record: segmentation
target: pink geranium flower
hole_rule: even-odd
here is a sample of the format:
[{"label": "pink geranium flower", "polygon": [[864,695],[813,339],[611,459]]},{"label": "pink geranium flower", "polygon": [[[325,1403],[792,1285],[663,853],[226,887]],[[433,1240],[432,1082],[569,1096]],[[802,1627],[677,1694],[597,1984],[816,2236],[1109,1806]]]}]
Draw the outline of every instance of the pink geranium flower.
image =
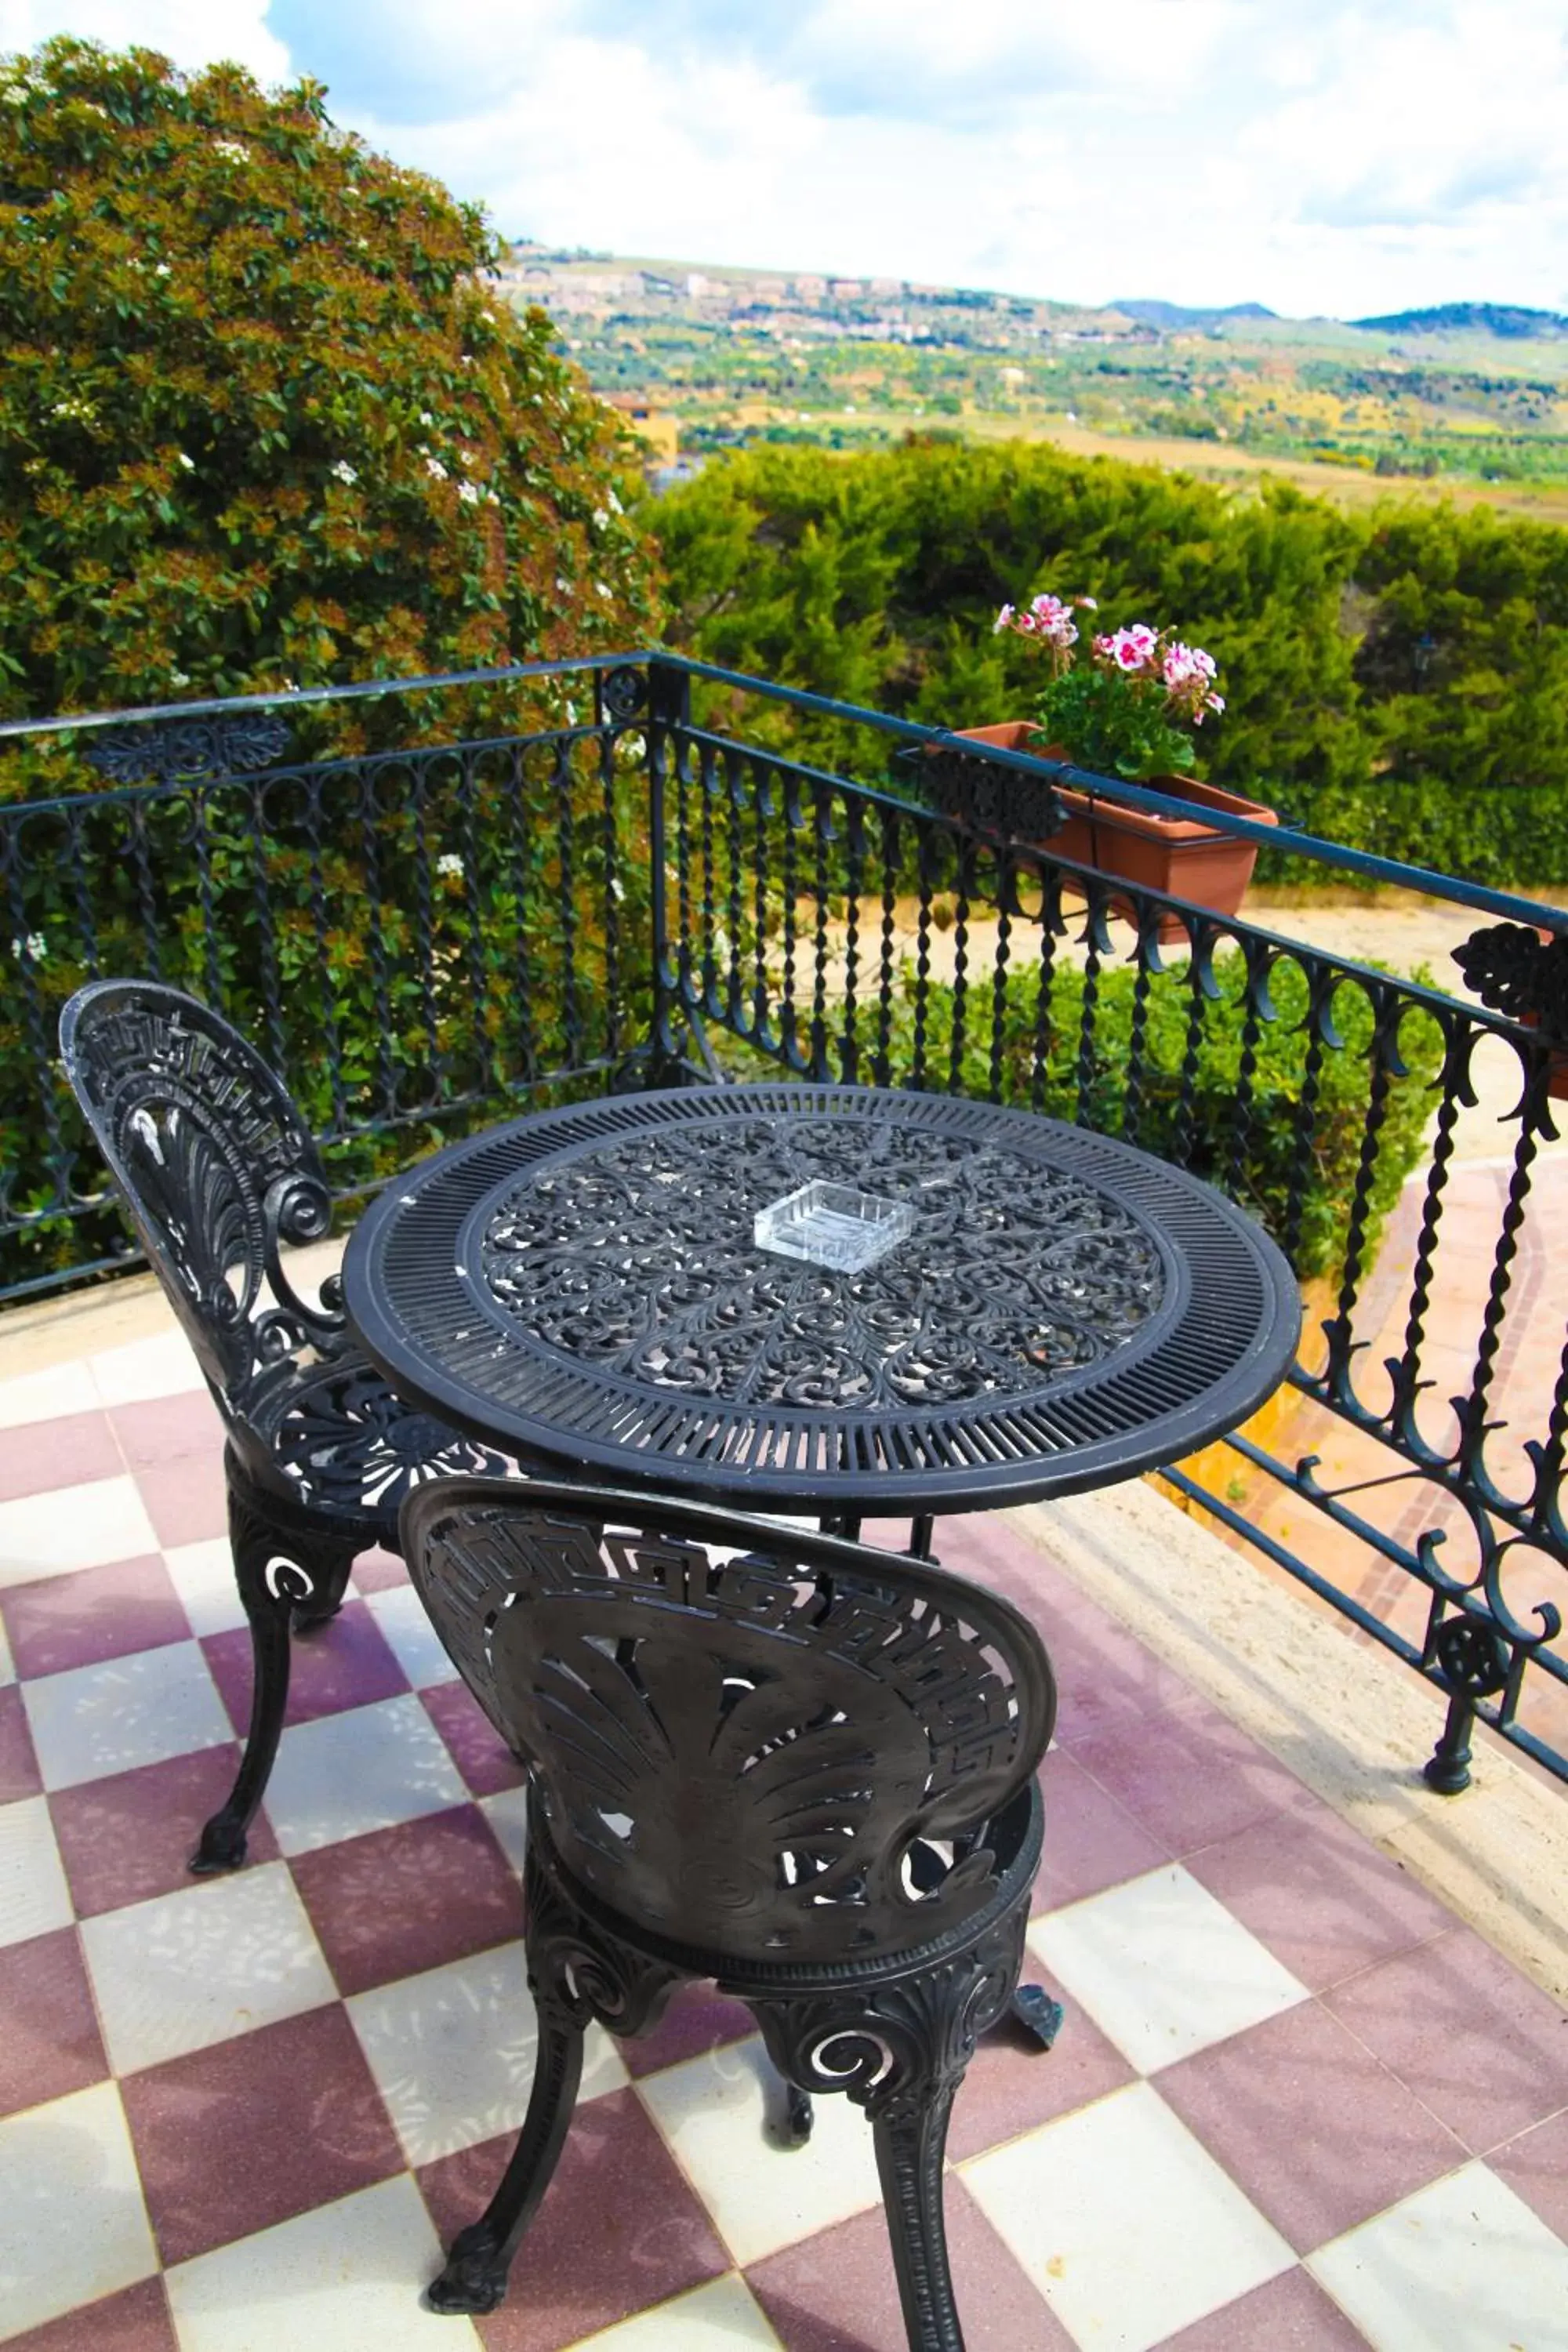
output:
[{"label": "pink geranium flower", "polygon": [[1095,639],[1095,650],[1100,656],[1127,674],[1147,670],[1153,666],[1159,645],[1158,634],[1146,624],[1135,624]]}]

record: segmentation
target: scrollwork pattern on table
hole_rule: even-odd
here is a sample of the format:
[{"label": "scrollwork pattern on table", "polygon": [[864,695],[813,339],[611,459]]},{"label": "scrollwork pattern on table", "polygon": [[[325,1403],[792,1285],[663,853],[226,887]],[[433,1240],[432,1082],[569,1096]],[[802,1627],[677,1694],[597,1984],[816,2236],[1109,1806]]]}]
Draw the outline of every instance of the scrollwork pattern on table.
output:
[{"label": "scrollwork pattern on table", "polygon": [[[518,1183],[489,1217],[479,1246],[481,1279],[508,1320],[536,1342],[579,1362],[649,1385],[725,1402],[857,1412],[942,1407],[995,1394],[1026,1394],[1110,1355],[1138,1332],[1163,1302],[1166,1275],[1156,1243],[1136,1217],[1098,1188],[1000,1145],[870,1121],[755,1118],[695,1132],[654,1129],[573,1158]],[[755,1213],[818,1177],[915,1205],[915,1234],[875,1265],[851,1276],[760,1251],[752,1239]]]}]

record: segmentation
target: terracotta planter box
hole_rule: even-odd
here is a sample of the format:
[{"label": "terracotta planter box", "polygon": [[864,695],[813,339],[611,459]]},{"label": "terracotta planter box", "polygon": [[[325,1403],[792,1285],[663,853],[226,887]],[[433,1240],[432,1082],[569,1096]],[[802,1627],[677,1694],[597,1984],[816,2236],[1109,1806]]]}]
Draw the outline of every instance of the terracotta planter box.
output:
[{"label": "terracotta planter box", "polygon": [[[1136,885],[1229,915],[1239,910],[1256,864],[1258,845],[1215,831],[1196,814],[1189,820],[1121,806],[1110,796],[1089,795],[1058,784],[1054,790],[1067,817],[1060,829],[1037,844],[1063,857]],[[1151,787],[1191,803],[1195,811],[1214,809],[1270,825],[1279,821],[1270,808],[1194,777],[1174,775],[1150,780]],[[1024,720],[959,731],[968,740],[1014,751],[1029,751],[1037,730]],[[1026,814],[1029,797],[1043,790],[1020,778],[1022,807],[1006,813],[1014,822],[977,820],[1018,840],[1029,840]],[[997,803],[1004,803],[1013,777],[998,778]]]}]

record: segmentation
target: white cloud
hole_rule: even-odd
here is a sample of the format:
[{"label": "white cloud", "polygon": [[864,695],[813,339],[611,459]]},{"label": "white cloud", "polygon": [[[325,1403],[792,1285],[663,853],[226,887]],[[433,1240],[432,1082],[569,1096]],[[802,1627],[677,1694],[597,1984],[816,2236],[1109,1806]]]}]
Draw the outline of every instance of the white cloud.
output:
[{"label": "white cloud", "polygon": [[163,47],[182,61],[237,54],[267,77],[309,71],[330,83],[333,113],[388,151],[488,204],[502,230],[626,252],[980,283],[1084,299],[1149,292],[1199,303],[1258,298],[1285,311],[1359,312],[1443,299],[1488,298],[1568,308],[1568,30],[1561,0],[1324,0],[1315,16],[1267,0],[1120,0],[1112,10],[1064,0],[0,0],[0,38],[18,46],[58,26]]},{"label": "white cloud", "polygon": [[138,46],[161,52],[186,69],[220,59],[230,59],[247,67],[259,79],[271,84],[289,73],[289,51],[267,26],[268,0],[0,0],[0,51],[28,50],[53,35],[67,33],[118,48]]}]

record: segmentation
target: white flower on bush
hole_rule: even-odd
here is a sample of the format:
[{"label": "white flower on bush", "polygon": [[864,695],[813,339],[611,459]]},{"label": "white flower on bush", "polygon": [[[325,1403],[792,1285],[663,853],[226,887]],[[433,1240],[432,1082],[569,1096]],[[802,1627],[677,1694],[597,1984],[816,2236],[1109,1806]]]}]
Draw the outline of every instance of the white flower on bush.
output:
[{"label": "white flower on bush", "polygon": [[172,275],[172,266],[166,262],[160,262],[154,268],[153,273],[157,278],[165,278]]},{"label": "white flower on bush", "polygon": [[183,451],[176,451],[176,459],[181,467],[186,470],[195,470],[195,461],[188,454]]},{"label": "white flower on bush", "polygon": [[426,471],[433,479],[444,481],[448,478],[448,470],[442,461],[433,455],[427,453],[425,457]]},{"label": "white flower on bush", "polygon": [[335,479],[348,486],[353,486],[357,482],[358,477],[356,469],[345,459],[340,459],[329,469]]},{"label": "white flower on bush", "polygon": [[437,420],[433,413],[426,411],[421,411],[418,420],[421,425],[427,427],[432,427],[436,425]]},{"label": "white flower on bush", "polygon": [[92,422],[98,413],[90,402],[77,396],[68,396],[53,404],[50,413],[53,417],[64,421]]},{"label": "white flower on bush", "polygon": [[596,592],[601,597],[608,600],[613,598],[613,591],[610,586],[602,582],[595,582],[595,587]]},{"label": "white flower on bush", "polygon": [[45,935],[37,930],[22,937],[13,937],[10,947],[13,957],[21,961],[41,962],[47,959],[47,944]]},{"label": "white flower on bush", "polygon": [[621,502],[613,488],[606,493],[606,504],[610,511],[617,515],[623,513],[624,509]]},{"label": "white flower on bush", "polygon": [[598,508],[594,510],[592,520],[595,528],[602,530],[608,527],[609,518],[607,510],[604,508]]},{"label": "white flower on bush", "polygon": [[237,163],[247,163],[251,160],[250,150],[241,142],[229,139],[219,139],[214,142],[214,152],[226,160]]},{"label": "white flower on bush", "polygon": [[460,854],[448,852],[439,855],[436,861],[436,871],[437,876],[445,877],[461,877],[465,872],[464,861]]},{"label": "white flower on bush", "polygon": [[464,480],[458,484],[458,496],[461,502],[470,506],[480,502],[481,494],[479,487],[471,482]]},{"label": "white flower on bush", "polygon": [[26,85],[21,83],[13,83],[6,86],[3,93],[4,102],[14,107],[22,107],[27,103],[29,93]]}]

